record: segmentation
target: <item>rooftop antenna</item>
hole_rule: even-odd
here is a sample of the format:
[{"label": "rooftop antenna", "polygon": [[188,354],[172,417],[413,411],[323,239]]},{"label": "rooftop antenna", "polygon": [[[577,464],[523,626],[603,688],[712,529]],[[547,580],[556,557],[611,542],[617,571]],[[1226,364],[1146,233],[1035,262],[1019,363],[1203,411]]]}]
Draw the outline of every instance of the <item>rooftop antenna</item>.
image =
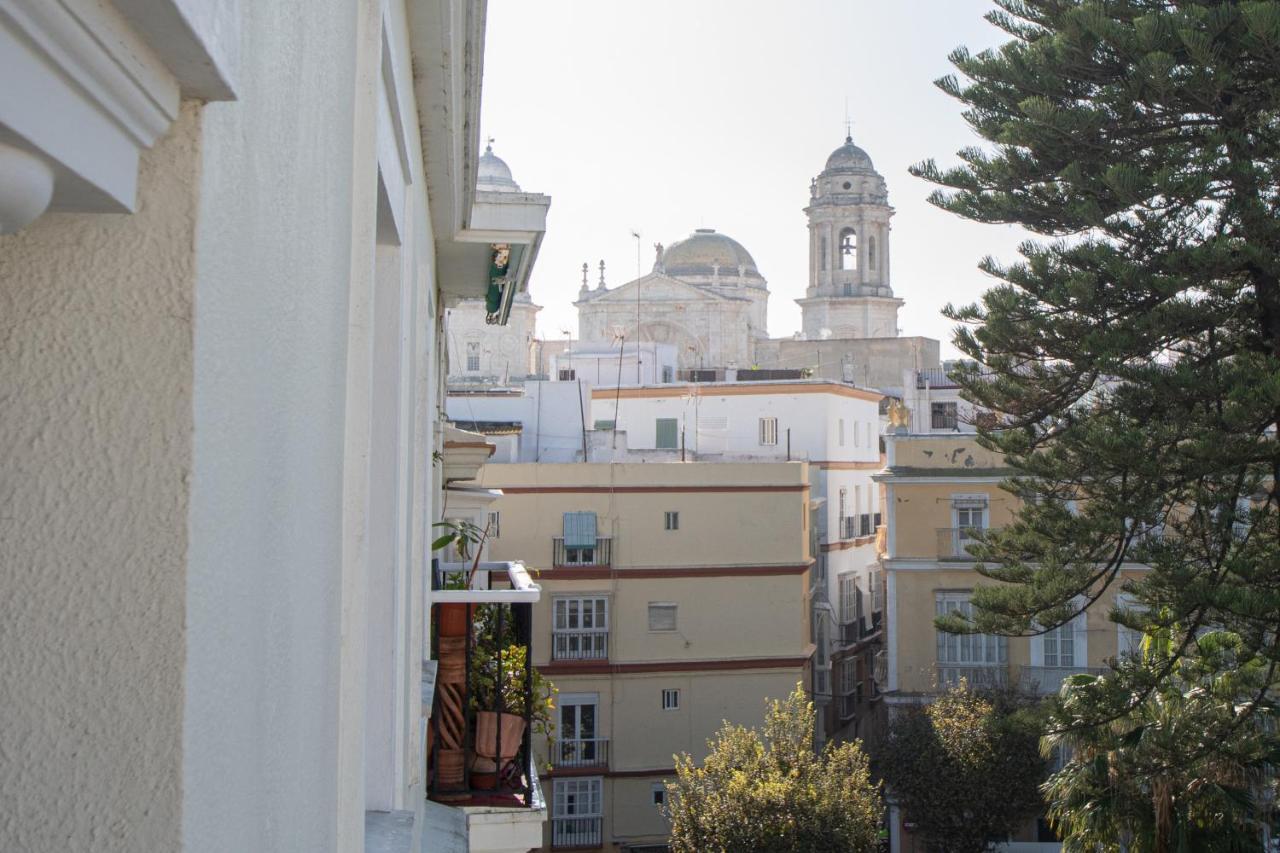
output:
[{"label": "rooftop antenna", "polygon": [[640,280],[642,276],[641,247],[641,233],[637,230],[632,230],[631,234],[636,240],[637,273],[636,286],[636,331],[635,335],[636,357],[636,386],[642,385],[641,374],[640,345],[641,303],[641,287]]}]

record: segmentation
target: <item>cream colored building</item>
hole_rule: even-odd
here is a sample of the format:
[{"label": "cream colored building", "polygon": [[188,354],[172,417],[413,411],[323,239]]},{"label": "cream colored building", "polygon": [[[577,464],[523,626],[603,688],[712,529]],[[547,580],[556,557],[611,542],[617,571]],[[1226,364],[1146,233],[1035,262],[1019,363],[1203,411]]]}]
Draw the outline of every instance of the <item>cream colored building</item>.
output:
[{"label": "cream colored building", "polygon": [[556,739],[549,756],[553,769],[542,777],[552,817],[545,837],[545,848],[582,847],[632,851],[664,849],[668,829],[658,810],[663,780],[671,777],[676,753],[704,756],[708,739],[725,719],[754,726],[762,721],[765,697],[783,697],[806,678],[811,647],[807,599],[810,556],[809,468],[806,462],[487,465],[477,485],[504,493],[488,507],[500,532],[488,546],[493,559],[521,558],[534,568],[544,594],[534,616],[535,664],[559,689]]},{"label": "cream colored building", "polygon": [[834,733],[838,726],[832,690],[832,661],[844,646],[868,639],[873,627],[867,595],[877,586],[875,536],[883,518],[880,489],[871,478],[883,465],[880,443],[879,393],[837,382],[809,380],[673,384],[592,391],[592,418],[598,427],[616,426],[616,432],[596,432],[610,439],[600,453],[619,452],[623,457],[641,454],[651,461],[688,459],[703,462],[732,463],[798,459],[807,461],[815,510],[815,563],[812,578],[813,633],[816,649],[812,690],[822,722],[822,733]]},{"label": "cream colored building", "polygon": [[[835,665],[837,692],[845,701],[854,725],[850,733],[874,741],[895,707],[929,701],[937,692],[962,680],[973,686],[1015,685],[1031,693],[1056,692],[1068,674],[1101,670],[1118,655],[1136,650],[1141,637],[1108,618],[1117,594],[1114,587],[1098,602],[1068,624],[1035,638],[1006,638],[982,635],[962,636],[940,633],[934,626],[934,616],[953,611],[968,612],[972,589],[993,582],[976,574],[968,547],[975,529],[995,529],[1010,523],[1019,507],[1018,499],[999,486],[1011,472],[1000,455],[979,446],[973,434],[886,435],[887,467],[875,477],[885,489],[886,516],[881,560],[885,587],[875,598],[883,603],[884,632]],[[1033,824],[1003,848],[1011,853],[1046,853],[1060,849],[1056,842],[1039,840]],[[911,839],[896,816],[891,821],[893,851],[911,850]],[[1139,573],[1141,565],[1124,566],[1122,574]]]}]

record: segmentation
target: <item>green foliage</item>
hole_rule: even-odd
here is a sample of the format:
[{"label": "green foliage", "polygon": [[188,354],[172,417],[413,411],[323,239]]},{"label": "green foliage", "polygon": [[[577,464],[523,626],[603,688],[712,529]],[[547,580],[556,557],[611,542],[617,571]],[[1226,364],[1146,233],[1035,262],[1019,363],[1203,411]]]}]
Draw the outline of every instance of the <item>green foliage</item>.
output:
[{"label": "green foliage", "polygon": [[[1165,754],[1192,774],[1207,748],[1228,764],[1250,758],[1249,731],[1280,678],[1280,492],[1280,144],[1280,3],[1275,0],[999,0],[987,19],[1013,37],[1006,45],[974,55],[960,48],[951,57],[960,74],[938,84],[965,105],[965,117],[986,144],[960,152],[962,166],[945,169],[926,161],[913,172],[940,185],[933,203],[964,217],[991,223],[1018,223],[1053,242],[1027,242],[1017,264],[983,260],[982,268],[1001,281],[975,305],[947,309],[960,324],[955,344],[980,365],[959,377],[967,398],[1002,415],[1001,428],[981,435],[1020,472],[1008,487],[1029,502],[1016,521],[978,548],[982,574],[1002,582],[977,591],[974,630],[1029,634],[1072,617],[1077,596],[1089,603],[1122,584],[1136,605],[1112,617],[1152,636],[1167,636],[1170,653],[1136,660],[1092,684],[1073,687],[1070,728],[1133,726],[1188,689],[1199,691],[1230,722],[1213,744],[1201,744],[1193,729],[1178,727],[1188,743]],[[1220,655],[1198,637],[1208,627],[1233,638],[1231,656]],[[1151,567],[1140,579],[1121,581],[1120,568],[1140,563]],[[1122,738],[1114,747],[1122,754],[1136,747]],[[1184,665],[1198,676],[1177,680]]]},{"label": "green foliage", "polygon": [[[1205,656],[1172,658],[1171,631],[1146,641],[1144,657],[1148,663],[1170,662],[1170,671],[1133,711],[1104,725],[1075,726],[1082,712],[1088,714],[1107,691],[1115,689],[1114,680],[1078,674],[1070,687],[1052,702],[1049,714],[1050,733],[1044,738],[1044,750],[1060,750],[1069,758],[1045,785],[1050,820],[1064,836],[1066,853],[1119,853],[1122,839],[1130,853],[1171,850],[1215,853],[1262,850],[1259,799],[1274,800],[1274,778],[1268,778],[1268,765],[1277,760],[1270,710],[1262,709],[1242,721],[1235,712],[1234,698],[1257,688],[1263,681],[1264,670],[1256,660],[1234,667],[1227,664],[1241,649],[1239,638],[1220,631],[1198,637]],[[1122,668],[1142,665],[1133,660],[1121,662]]]},{"label": "green foliage", "polygon": [[675,853],[817,853],[838,850],[847,853],[864,853],[875,849],[881,812],[878,785],[871,782],[867,759],[858,744],[828,745],[818,754],[813,747],[815,712],[799,685],[786,700],[768,704],[763,732],[726,723],[709,743],[709,754],[700,767],[686,754],[676,758],[676,781],[668,783],[669,805],[666,811],[672,822],[671,850]]},{"label": "green foliage", "polygon": [[1038,729],[1025,718],[1026,712],[1014,694],[981,695],[960,685],[926,706],[906,710],[891,723],[888,737],[877,759],[890,793],[927,847],[941,853],[979,853],[988,849],[990,838],[1005,837],[1043,809],[1039,786],[1047,770],[1038,748]]},{"label": "green foliage", "polygon": [[[524,715],[526,710],[526,686],[531,685],[532,700],[530,718],[535,732],[549,736],[553,733],[556,687],[534,667],[528,668],[532,679],[526,677],[527,647],[516,642],[512,607],[503,603],[478,606],[474,622],[473,644],[471,662],[470,699],[473,712],[499,710],[504,713]],[[498,612],[500,608],[504,610],[501,629],[499,633]]]}]

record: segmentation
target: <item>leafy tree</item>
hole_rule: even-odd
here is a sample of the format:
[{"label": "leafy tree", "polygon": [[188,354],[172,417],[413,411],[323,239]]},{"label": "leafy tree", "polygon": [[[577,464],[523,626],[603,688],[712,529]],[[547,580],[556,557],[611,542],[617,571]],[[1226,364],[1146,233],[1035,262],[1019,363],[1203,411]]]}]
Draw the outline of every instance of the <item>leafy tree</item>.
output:
[{"label": "leafy tree", "polygon": [[[1274,779],[1265,778],[1265,762],[1276,760],[1274,743],[1256,715],[1241,726],[1231,711],[1230,699],[1243,693],[1239,680],[1254,683],[1260,664],[1256,661],[1237,670],[1224,660],[1206,667],[1204,658],[1183,657],[1133,713],[1100,726],[1077,728],[1069,724],[1079,706],[1089,706],[1092,691],[1107,689],[1106,682],[1087,675],[1074,676],[1073,689],[1063,691],[1053,704],[1054,732],[1045,739],[1046,748],[1062,750],[1067,760],[1045,785],[1051,823],[1064,835],[1066,853],[1147,853],[1170,850],[1221,853],[1261,851],[1260,802],[1274,801]],[[1199,638],[1206,657],[1234,657],[1239,639],[1223,632],[1214,632]],[[1169,655],[1171,631],[1146,640],[1145,657]],[[1235,748],[1228,752],[1209,746],[1224,738],[1233,742]]]},{"label": "leafy tree", "polygon": [[927,705],[909,710],[891,722],[888,737],[877,758],[890,793],[930,850],[942,853],[978,853],[989,849],[990,839],[1005,837],[1043,809],[1039,788],[1047,769],[1039,750],[1039,731],[1019,715],[1018,699],[1012,694],[981,695],[961,684]]},{"label": "leafy tree", "polygon": [[[1192,737],[1165,756],[1168,762],[1250,763],[1252,719],[1269,713],[1280,657],[1280,200],[1280,4],[1274,0],[997,0],[987,19],[1013,38],[1001,48],[974,55],[960,48],[950,57],[962,76],[943,78],[938,85],[966,106],[965,119],[988,144],[960,152],[963,165],[945,170],[929,160],[913,172],[942,186],[930,199],[946,210],[986,223],[1018,223],[1051,240],[1025,243],[1021,261],[1005,266],[986,258],[981,267],[1001,281],[975,305],[946,310],[960,324],[955,344],[978,363],[959,377],[967,398],[1002,415],[999,427],[980,434],[1019,471],[1008,487],[1027,501],[1016,522],[978,548],[982,573],[1001,582],[975,592],[975,623],[959,627],[1007,634],[1032,633],[1058,625],[1118,585],[1135,596],[1134,607],[1115,609],[1111,618],[1151,635],[1171,631],[1170,653],[1142,658],[1084,686],[1057,718],[1058,727],[1134,727],[1163,713],[1150,705],[1188,686],[1218,704],[1214,741]],[[1208,628],[1232,638],[1229,662],[1203,640]],[[1120,569],[1139,562],[1150,567],[1138,580],[1122,580]],[[1197,682],[1174,684],[1184,664],[1196,668]],[[1137,747],[1123,736],[1113,745],[1120,754]]]},{"label": "leafy tree", "polygon": [[820,753],[814,750],[815,711],[799,685],[786,700],[768,703],[763,732],[726,723],[709,743],[709,754],[700,767],[686,754],[676,758],[676,780],[667,784],[669,803],[666,812],[672,823],[671,846],[674,853],[816,853],[836,850],[859,853],[876,849],[882,807],[877,784],[871,782],[867,758],[857,743],[827,744]]}]

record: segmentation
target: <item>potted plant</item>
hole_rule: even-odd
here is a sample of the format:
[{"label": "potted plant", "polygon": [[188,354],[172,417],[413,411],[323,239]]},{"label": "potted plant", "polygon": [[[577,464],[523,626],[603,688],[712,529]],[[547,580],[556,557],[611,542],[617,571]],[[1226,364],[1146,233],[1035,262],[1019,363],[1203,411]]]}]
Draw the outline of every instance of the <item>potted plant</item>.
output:
[{"label": "potted plant", "polygon": [[[518,757],[523,742],[526,712],[534,733],[551,736],[553,725],[555,687],[535,669],[527,667],[528,647],[515,641],[509,629],[498,636],[495,609],[506,605],[497,605],[487,609],[476,622],[476,636],[472,654],[471,679],[471,706],[476,722],[472,782],[474,788],[494,787],[498,770]],[[531,687],[531,704],[527,704],[527,687]],[[513,620],[506,618],[504,626],[510,626]]]},{"label": "potted plant", "polygon": [[[471,604],[450,602],[437,605],[436,621],[438,662],[436,704],[430,734],[438,747],[434,755],[434,780],[437,793],[465,791],[465,736],[466,720],[465,705],[467,673],[465,651],[472,610]],[[467,521],[443,521],[432,525],[445,531],[432,542],[432,551],[438,551],[453,544],[464,560],[472,559],[471,571],[452,574],[446,577],[443,584],[446,589],[467,589],[478,567],[481,550],[488,532]]]},{"label": "potted plant", "polygon": [[[431,549],[435,552],[453,545],[463,560],[472,559],[471,570],[463,574],[452,574],[443,578],[444,589],[468,589],[477,570],[483,546],[488,534],[488,526],[482,529],[470,521],[446,520],[433,524],[433,528],[443,528],[445,532],[432,542]],[[440,637],[462,637],[466,636],[470,607],[464,603],[443,603],[438,606],[437,628]]]}]

